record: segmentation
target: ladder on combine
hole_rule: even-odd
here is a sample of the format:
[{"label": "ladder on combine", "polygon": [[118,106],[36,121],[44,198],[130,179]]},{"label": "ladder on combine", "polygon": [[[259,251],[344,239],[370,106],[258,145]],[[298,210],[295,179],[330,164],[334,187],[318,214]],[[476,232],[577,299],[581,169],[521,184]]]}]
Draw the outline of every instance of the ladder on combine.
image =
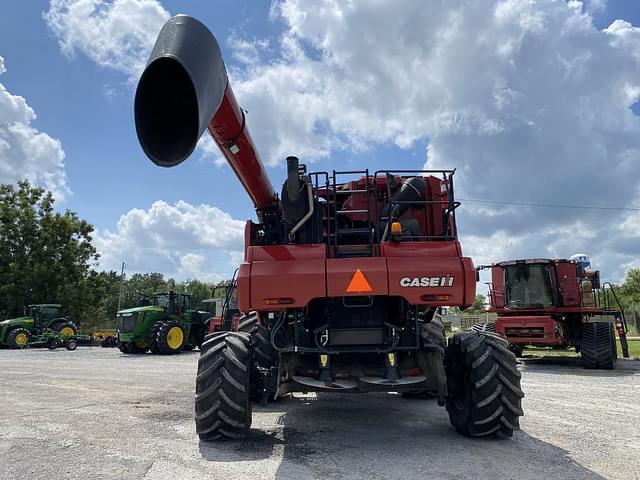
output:
[{"label": "ladder on combine", "polygon": [[[331,178],[331,184],[329,194],[327,199],[328,203],[327,213],[328,217],[328,241],[329,251],[333,253],[336,258],[349,257],[369,257],[374,256],[374,230],[372,225],[371,184],[371,179],[368,169],[359,171],[333,171]],[[353,208],[343,208],[345,197],[350,195],[361,196],[366,196],[366,208],[357,209]],[[350,180],[364,178],[365,182],[364,188],[348,189],[339,189],[343,185],[347,185],[350,181],[344,178],[348,176]],[[355,215],[366,216],[366,222],[362,225],[356,227],[344,221],[348,215]],[[353,242],[354,238],[358,239],[357,243]],[[344,241],[351,238],[351,242]],[[342,182],[338,179],[342,177]]]},{"label": "ladder on combine", "polygon": [[604,282],[594,297],[596,306],[615,318],[615,327],[619,337],[624,358],[629,358],[629,353],[627,337],[628,327],[622,306],[620,303],[614,288],[610,282]]}]

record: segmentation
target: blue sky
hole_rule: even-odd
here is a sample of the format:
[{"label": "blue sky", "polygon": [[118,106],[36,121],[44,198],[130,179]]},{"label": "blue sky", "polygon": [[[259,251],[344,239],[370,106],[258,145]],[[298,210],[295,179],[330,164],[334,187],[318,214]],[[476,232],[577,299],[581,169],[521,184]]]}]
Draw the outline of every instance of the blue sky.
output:
[{"label": "blue sky", "polygon": [[[22,97],[37,116],[29,125],[59,142],[65,160],[62,168],[42,154],[42,171],[53,169],[66,175],[58,207],[71,209],[96,226],[97,245],[103,255],[102,268],[115,268],[122,259],[135,271],[158,270],[176,277],[199,276],[214,280],[229,275],[241,249],[238,223],[253,216],[252,206],[228,168],[215,163],[218,156],[200,148],[192,159],[173,169],[158,169],[143,156],[134,133],[132,104],[137,72],[126,62],[150,47],[162,15],[186,13],[202,20],[217,36],[241,105],[248,110],[248,121],[276,189],[280,189],[285,154],[297,154],[315,170],[339,168],[422,168],[428,155],[431,167],[459,168],[458,195],[473,199],[609,206],[638,206],[639,145],[635,141],[640,125],[627,114],[637,109],[640,38],[640,4],[633,0],[613,0],[584,3],[543,0],[525,7],[508,0],[495,0],[481,11],[468,0],[409,2],[390,10],[360,1],[339,12],[324,2],[192,1],[119,0],[101,3],[93,0],[13,1],[0,2],[0,53],[6,70],[0,77],[9,98]],[[480,263],[519,256],[565,256],[584,251],[610,276],[618,280],[630,266],[639,265],[640,217],[631,212],[602,213],[468,204],[459,217],[463,248]],[[3,159],[0,149],[0,161],[17,164],[0,182],[27,176],[46,185],[31,157]],[[134,31],[137,20],[149,27],[148,35]],[[584,194],[584,185],[596,186],[599,194]],[[84,12],[72,9],[83,3],[91,7]],[[134,26],[123,20],[130,9]],[[557,88],[567,93],[557,98]]]}]

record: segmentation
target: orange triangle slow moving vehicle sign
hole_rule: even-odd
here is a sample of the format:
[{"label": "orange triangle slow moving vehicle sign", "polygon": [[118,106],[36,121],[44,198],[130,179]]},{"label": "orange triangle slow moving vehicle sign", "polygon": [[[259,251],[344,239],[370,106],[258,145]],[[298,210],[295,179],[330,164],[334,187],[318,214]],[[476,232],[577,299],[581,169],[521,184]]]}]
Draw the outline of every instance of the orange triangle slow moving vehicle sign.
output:
[{"label": "orange triangle slow moving vehicle sign", "polygon": [[360,269],[357,269],[349,283],[346,289],[346,293],[364,293],[371,292],[372,288],[365,276]]}]

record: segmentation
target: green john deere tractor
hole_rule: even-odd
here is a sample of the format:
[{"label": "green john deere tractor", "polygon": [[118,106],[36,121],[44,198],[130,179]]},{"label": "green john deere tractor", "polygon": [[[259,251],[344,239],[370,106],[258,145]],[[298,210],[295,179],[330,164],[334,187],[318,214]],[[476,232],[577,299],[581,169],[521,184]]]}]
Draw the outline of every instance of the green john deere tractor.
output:
[{"label": "green john deere tractor", "polygon": [[190,350],[201,345],[208,328],[208,322],[213,315],[208,312],[191,309],[191,295],[170,293],[156,293],[151,299],[144,296],[139,307],[122,310],[117,313],[116,323],[118,335],[118,346],[121,352],[129,354],[150,352],[156,354],[174,354],[184,350]]},{"label": "green john deere tractor", "polygon": [[28,306],[25,310],[25,316],[6,320],[0,322],[0,346],[12,348],[26,348],[31,338],[42,334],[50,330],[57,332],[61,337],[70,337],[77,334],[77,326],[63,315],[61,311],[61,305],[57,304],[36,304]]}]

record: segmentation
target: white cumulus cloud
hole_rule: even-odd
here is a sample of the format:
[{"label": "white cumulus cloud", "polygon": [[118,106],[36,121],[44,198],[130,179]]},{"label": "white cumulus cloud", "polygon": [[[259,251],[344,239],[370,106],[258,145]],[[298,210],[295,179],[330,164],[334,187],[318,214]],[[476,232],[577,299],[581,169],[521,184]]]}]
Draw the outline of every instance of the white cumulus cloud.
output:
[{"label": "white cumulus cloud", "polygon": [[[62,148],[60,141],[43,132],[39,132],[31,123],[36,119],[36,114],[23,97],[9,92],[4,85],[0,82],[0,183],[14,183],[25,178],[32,183],[52,191],[57,200],[63,200],[70,192],[67,182],[64,163],[65,154]],[[4,60],[0,55],[0,75],[6,72]]]},{"label": "white cumulus cloud", "polygon": [[135,208],[122,215],[117,223],[115,231],[97,231],[94,244],[101,255],[100,268],[117,270],[122,261],[126,263],[128,272],[157,271],[178,279],[195,278],[212,281],[230,277],[235,267],[231,260],[237,258],[237,251],[242,249],[244,221],[233,219],[230,215],[218,208],[205,205],[192,205],[181,200],[172,205],[162,201],[155,201],[148,210]]},{"label": "white cumulus cloud", "polygon": [[[469,199],[575,205],[614,206],[640,205],[640,121],[631,108],[640,98],[640,30],[626,20],[618,20],[600,31],[591,18],[606,8],[607,1],[509,0],[410,0],[401,2],[282,0],[273,3],[272,17],[282,21],[283,31],[279,38],[261,39],[236,32],[228,39],[238,65],[231,72],[231,82],[247,115],[249,127],[266,164],[281,164],[285,155],[296,154],[306,161],[326,159],[337,151],[373,151],[380,145],[394,144],[403,149],[427,142],[426,165],[431,168],[458,167],[458,196]],[[629,212],[503,206],[467,203],[458,217],[464,242],[468,239],[467,253],[499,261],[506,256],[567,256],[579,250],[589,253],[608,275],[617,276],[640,255],[640,248],[632,233],[614,234],[620,225],[628,225]],[[138,71],[167,13],[156,1],[114,0],[99,8],[96,1],[53,1],[46,17],[65,51],[81,50],[102,65],[111,63],[131,76]],[[121,28],[106,28],[129,10],[149,19],[148,35],[140,33],[139,25],[120,21]],[[95,23],[106,38],[98,39],[84,35],[83,19]],[[132,39],[134,49],[121,39]]]},{"label": "white cumulus cloud", "polygon": [[[640,97],[640,29],[620,19],[604,30],[595,28],[591,14],[606,7],[605,2],[495,0],[484,2],[465,0],[395,2],[282,0],[273,10],[287,26],[280,39],[280,57],[273,61],[250,64],[233,79],[259,149],[268,163],[279,163],[285,154],[298,153],[301,157],[322,158],[338,150],[361,150],[391,143],[403,148],[428,141],[427,168],[458,168],[458,194],[461,198],[570,205],[625,206],[639,203],[640,153],[640,120],[630,109]],[[640,255],[640,246],[617,245],[613,230],[628,217],[628,212],[550,208],[528,208],[467,203],[458,218],[467,253],[496,261],[508,256],[568,256],[577,251],[587,251],[612,277],[619,277],[625,264]]]},{"label": "white cumulus cloud", "polygon": [[142,70],[158,33],[165,21],[169,18],[169,14],[157,0],[51,0],[48,11],[44,13],[44,19],[56,37],[63,52],[71,57],[79,51],[84,54],[99,65],[124,72],[134,80]]}]

